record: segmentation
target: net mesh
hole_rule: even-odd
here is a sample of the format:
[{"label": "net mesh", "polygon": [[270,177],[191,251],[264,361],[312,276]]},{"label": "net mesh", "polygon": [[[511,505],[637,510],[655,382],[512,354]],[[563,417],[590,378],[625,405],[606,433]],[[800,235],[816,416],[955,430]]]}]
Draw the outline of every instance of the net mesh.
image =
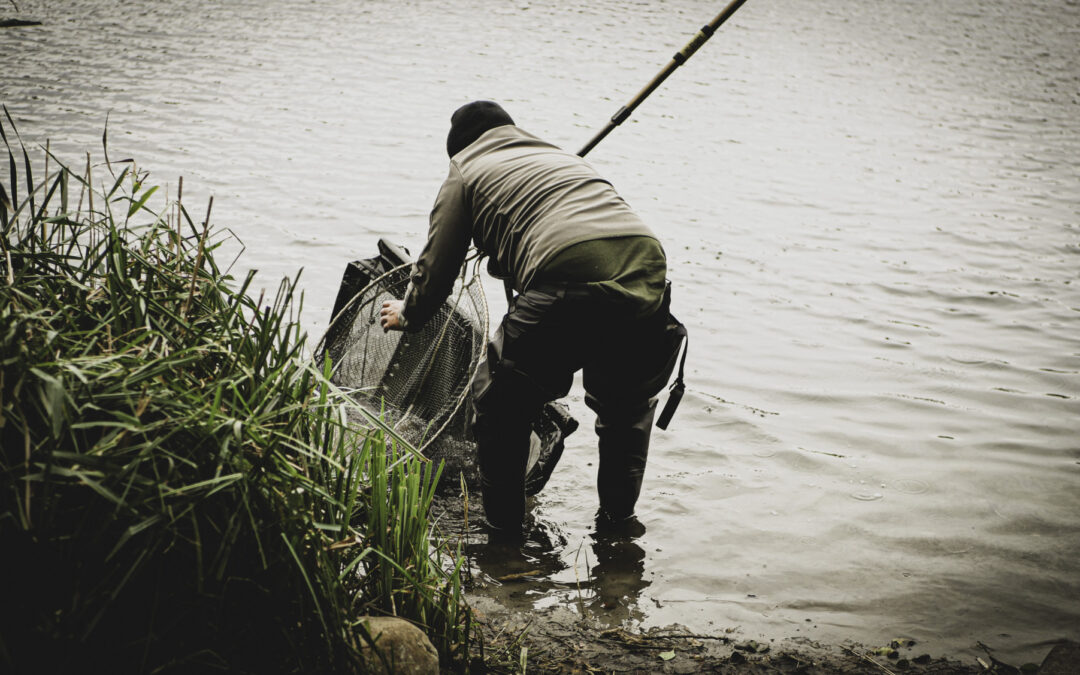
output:
[{"label": "net mesh", "polygon": [[376,415],[381,415],[386,423],[415,448],[425,452],[437,438],[441,445],[467,442],[462,407],[485,347],[488,328],[487,304],[478,275],[459,280],[448,298],[418,332],[383,331],[380,324],[380,311],[384,301],[402,299],[408,286],[411,264],[402,264],[377,277],[352,298],[336,317],[323,347],[333,366],[332,381],[351,394],[355,401]]},{"label": "net mesh", "polygon": [[[331,323],[316,352],[332,360],[332,380],[371,414],[382,417],[397,433],[431,460],[445,462],[444,476],[462,477],[470,486],[476,486],[479,475],[476,459],[476,446],[469,422],[472,405],[470,383],[477,370],[482,367],[488,332],[488,309],[476,263],[471,279],[462,277],[434,316],[417,333],[383,332],[379,314],[384,301],[404,298],[412,266],[408,251],[380,238],[377,257],[354,261],[346,267],[334,306]],[[565,438],[579,426],[562,403],[547,403],[533,422],[526,478],[526,494],[536,494],[544,487],[563,451]],[[366,419],[354,419],[355,425],[366,426]],[[451,490],[458,481],[444,481]]]}]

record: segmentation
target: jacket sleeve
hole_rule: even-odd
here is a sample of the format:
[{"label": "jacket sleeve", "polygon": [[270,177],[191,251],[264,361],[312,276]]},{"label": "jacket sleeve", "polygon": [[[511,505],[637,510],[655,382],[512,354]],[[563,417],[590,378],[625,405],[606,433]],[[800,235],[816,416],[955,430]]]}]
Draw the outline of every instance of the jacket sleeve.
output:
[{"label": "jacket sleeve", "polygon": [[439,192],[430,215],[430,227],[426,244],[414,265],[410,278],[410,284],[405,297],[403,313],[406,330],[418,331],[432,316],[451,291],[465,258],[471,238],[472,224],[471,213],[466,201],[464,181],[456,165],[451,163],[449,173]]}]

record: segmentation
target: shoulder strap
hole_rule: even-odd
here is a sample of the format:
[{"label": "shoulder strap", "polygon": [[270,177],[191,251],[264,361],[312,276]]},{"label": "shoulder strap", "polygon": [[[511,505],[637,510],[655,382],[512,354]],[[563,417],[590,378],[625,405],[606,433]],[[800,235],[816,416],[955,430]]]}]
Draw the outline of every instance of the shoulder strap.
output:
[{"label": "shoulder strap", "polygon": [[676,330],[682,339],[682,353],[677,376],[669,388],[669,394],[668,399],[657,420],[656,424],[658,428],[666,430],[685,392],[684,372],[688,349],[688,332],[685,326],[681,322]]}]

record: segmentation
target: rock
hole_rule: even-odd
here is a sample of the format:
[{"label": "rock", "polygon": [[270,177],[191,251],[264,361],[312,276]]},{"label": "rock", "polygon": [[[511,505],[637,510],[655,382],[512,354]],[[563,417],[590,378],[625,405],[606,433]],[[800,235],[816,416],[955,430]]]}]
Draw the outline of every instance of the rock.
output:
[{"label": "rock", "polygon": [[362,653],[367,668],[366,672],[387,675],[398,673],[422,675],[439,675],[439,662],[437,652],[423,631],[407,621],[394,617],[361,617],[361,624],[366,627],[375,644],[373,648],[365,639],[361,641]]},{"label": "rock", "polygon": [[1066,640],[1054,646],[1042,663],[1038,671],[1039,675],[1073,675],[1080,671],[1080,644]]}]

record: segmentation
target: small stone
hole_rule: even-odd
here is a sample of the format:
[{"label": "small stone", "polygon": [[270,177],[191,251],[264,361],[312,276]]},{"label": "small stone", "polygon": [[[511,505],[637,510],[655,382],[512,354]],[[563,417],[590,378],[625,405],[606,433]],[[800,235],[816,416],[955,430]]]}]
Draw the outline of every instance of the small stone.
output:
[{"label": "small stone", "polygon": [[741,652],[737,651],[733,651],[728,658],[728,662],[734,664],[740,664],[746,661],[745,656]]},{"label": "small stone", "polygon": [[931,660],[930,654],[923,654],[918,656],[913,659],[914,663],[922,665],[929,663]]},{"label": "small stone", "polygon": [[361,652],[368,672],[383,675],[389,675],[393,673],[408,673],[420,675],[439,675],[438,653],[423,631],[407,621],[394,617],[362,617],[361,621],[374,641],[374,646],[361,638]]}]

